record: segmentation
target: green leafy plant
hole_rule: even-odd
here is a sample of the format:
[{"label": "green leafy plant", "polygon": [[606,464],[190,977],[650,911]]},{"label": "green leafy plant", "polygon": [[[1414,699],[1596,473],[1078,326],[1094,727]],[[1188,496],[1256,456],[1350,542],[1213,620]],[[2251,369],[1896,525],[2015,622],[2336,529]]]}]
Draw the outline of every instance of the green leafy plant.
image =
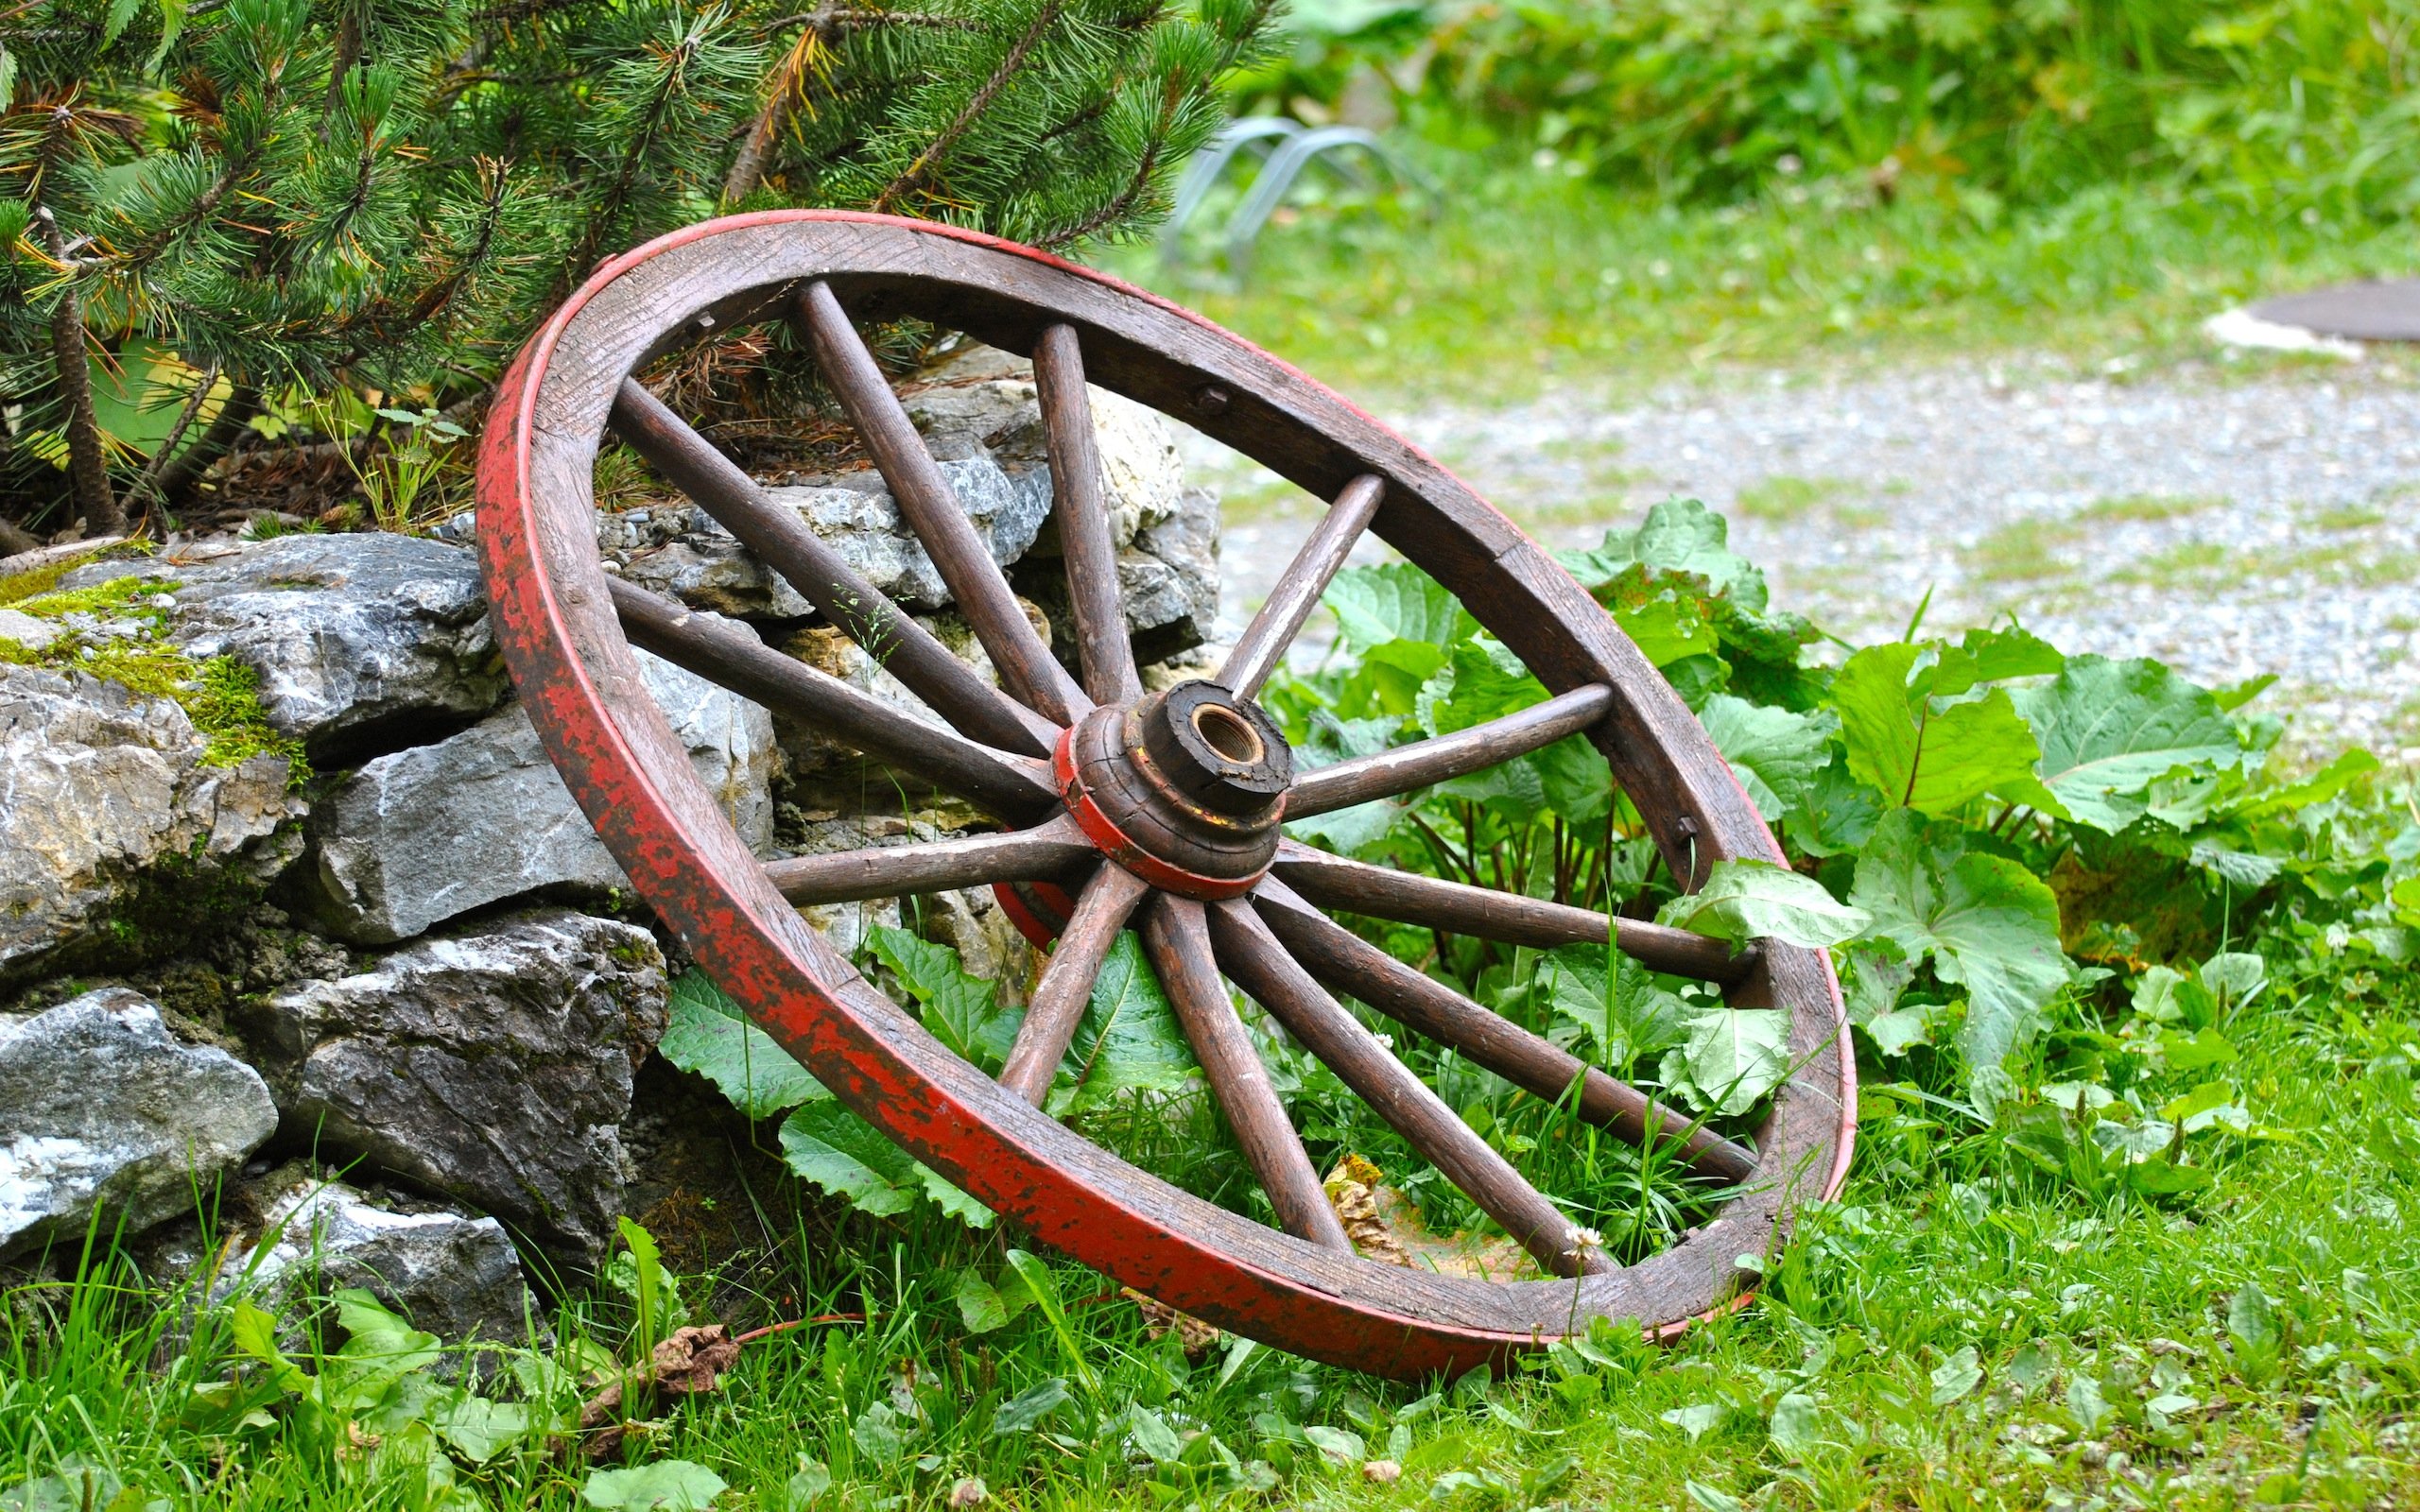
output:
[{"label": "green leafy plant", "polygon": [[1761,190],[1863,200],[1936,197],[1987,220],[2008,204],[2052,204],[2109,183],[2154,181],[2256,204],[2321,205],[2391,216],[2409,205],[2420,134],[2413,131],[2392,11],[2329,0],[2292,0],[2247,9],[2198,0],[2096,0],[2056,5],[2010,0],[1564,0],[1511,7],[1463,0],[1310,6],[1290,27],[1295,44],[1238,88],[1254,104],[1333,111],[1350,95],[1389,97],[1428,133],[1461,146],[1492,136],[1543,150],[1580,171],[1721,204]]}]

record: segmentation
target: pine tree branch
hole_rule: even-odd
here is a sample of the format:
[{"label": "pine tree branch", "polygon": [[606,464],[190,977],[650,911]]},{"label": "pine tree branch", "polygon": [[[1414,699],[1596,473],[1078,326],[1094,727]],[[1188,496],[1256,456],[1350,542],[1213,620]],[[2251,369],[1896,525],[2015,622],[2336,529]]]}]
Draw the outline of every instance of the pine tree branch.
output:
[{"label": "pine tree branch", "polygon": [[794,96],[803,96],[808,72],[823,73],[828,51],[824,33],[813,17],[807,17],[807,30],[786,53],[768,87],[766,103],[754,118],[732,163],[723,186],[721,199],[725,207],[736,203],[759,186],[769,149]]},{"label": "pine tree branch", "polygon": [[164,505],[166,496],[162,482],[169,464],[188,430],[192,427],[221,373],[221,363],[215,358],[204,368],[192,392],[167,435],[156,447],[150,458],[128,494],[130,507],[144,507],[152,503]]},{"label": "pine tree branch", "polygon": [[[641,169],[657,142],[681,88],[681,69],[667,59],[667,66],[650,98],[644,117],[631,133],[614,180],[596,199],[596,206],[559,280],[553,303],[597,263],[600,249],[618,224]],[[686,54],[694,39],[685,37],[675,52]]]},{"label": "pine tree branch", "polygon": [[258,387],[236,382],[216,416],[194,445],[170,460],[155,484],[160,498],[172,501],[194,483],[208,466],[230,450],[247,431],[251,419],[258,412],[260,398]]},{"label": "pine tree branch", "polygon": [[321,140],[326,141],[330,124],[342,104],[344,79],[360,58],[364,43],[364,20],[358,4],[344,4],[341,9],[330,68],[328,85],[322,109]]},{"label": "pine tree branch", "polygon": [[806,26],[827,36],[850,30],[888,26],[898,26],[973,31],[981,29],[980,23],[970,17],[943,13],[838,8],[825,8],[819,10],[790,14],[764,24],[758,29],[759,35],[768,36],[794,26]]},{"label": "pine tree branch", "polygon": [[871,208],[877,213],[888,212],[901,197],[921,187],[949,150],[1021,69],[1063,9],[1065,0],[1046,0],[1033,21],[958,114],[900,175],[881,191]]},{"label": "pine tree branch", "polygon": [[[53,359],[65,409],[72,489],[87,538],[124,533],[125,516],[111,490],[104,448],[90,383],[80,299],[71,273],[62,284],[51,322]],[[72,252],[48,205],[38,205],[33,215],[49,256],[65,269],[71,268]]]}]

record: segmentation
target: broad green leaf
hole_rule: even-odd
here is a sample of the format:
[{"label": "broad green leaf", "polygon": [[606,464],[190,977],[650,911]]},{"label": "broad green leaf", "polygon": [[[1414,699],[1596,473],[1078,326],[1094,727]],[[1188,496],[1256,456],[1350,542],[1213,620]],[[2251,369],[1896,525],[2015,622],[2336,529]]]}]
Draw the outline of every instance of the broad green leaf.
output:
[{"label": "broad green leaf", "polygon": [[1930,692],[1939,664],[1937,648],[1894,643],[1864,648],[1850,657],[1833,681],[1832,696],[1851,775],[1876,788],[1887,801],[1935,816],[1950,813],[1988,794],[2042,804],[2044,795],[2034,769],[2041,751],[2005,690],[1996,689],[1977,699],[1938,706]]},{"label": "broad green leaf", "polygon": [[442,1395],[430,1415],[430,1424],[447,1444],[475,1465],[483,1464],[530,1434],[533,1425],[528,1404],[496,1402],[458,1387]]},{"label": "broad green leaf", "polygon": [[2204,773],[2239,759],[2243,750],[2232,723],[2211,695],[2153,660],[2112,661],[2095,656],[2078,656],[2047,686],[2018,691],[2014,702],[2041,747],[2041,778],[2070,819],[2106,833],[2117,833],[2142,816],[2148,806],[2144,794],[2152,782],[2181,768]]},{"label": "broad green leaf", "polygon": [[[2154,965],[2145,970],[2131,997],[2131,1008],[2135,1017],[2150,1022],[2175,1022],[2190,1016],[2203,1017],[2215,1005],[2202,1000],[2196,989],[2199,984],[2165,965]],[[2196,1015],[2197,1007],[2204,1012]]]},{"label": "broad green leaf", "polygon": [[1572,825],[1601,825],[1613,802],[1610,767],[1604,756],[1583,736],[1575,733],[1521,759],[1537,772],[1547,809]]},{"label": "broad green leaf", "polygon": [[706,1467],[681,1460],[667,1460],[630,1469],[593,1470],[581,1489],[585,1504],[611,1512],[704,1512],[728,1487],[727,1483]]},{"label": "broad green leaf", "polygon": [[1784,1395],[1776,1401],[1769,1424],[1769,1436],[1774,1448],[1786,1457],[1793,1460],[1802,1459],[1824,1445],[1824,1411],[1810,1395],[1792,1391]]},{"label": "broad green leaf", "polygon": [[994,1413],[990,1432],[994,1435],[1030,1431],[1052,1412],[1071,1400],[1072,1397],[1063,1379],[1052,1378],[1032,1386],[999,1406]]},{"label": "broad green leaf", "polygon": [[2316,804],[2332,800],[2359,778],[2382,769],[2377,757],[2357,747],[2341,753],[2325,767],[2299,782],[2263,790],[2243,799],[2231,810],[2233,817],[2252,819],[2298,811]]},{"label": "broad green leaf", "polygon": [[1935,1406],[1945,1406],[1963,1399],[1983,1379],[1977,1349],[1972,1346],[1962,1347],[1930,1372],[1930,1403]]},{"label": "broad green leaf", "polygon": [[2222,1081],[2204,1084],[2161,1107],[2159,1110],[2162,1119],[2182,1126],[2189,1135],[2216,1123],[2234,1122],[2227,1116],[2238,1109],[2232,1087]]},{"label": "broad green leaf", "polygon": [[1724,1490],[1688,1478],[1685,1483],[1685,1489],[1692,1502],[1704,1512],[1745,1512],[1745,1503],[1738,1498]]},{"label": "broad green leaf", "polygon": [[1322,595],[1322,602],[1336,616],[1341,636],[1350,648],[1366,653],[1397,640],[1448,648],[1477,624],[1466,616],[1449,591],[1416,566],[1399,562],[1340,571]]},{"label": "broad green leaf", "polygon": [[908,1434],[913,1431],[914,1422],[885,1402],[877,1401],[868,1407],[852,1424],[851,1438],[860,1455],[876,1467],[888,1466],[903,1456]]},{"label": "broad green leaf", "polygon": [[1730,1415],[1731,1408],[1718,1400],[1692,1404],[1665,1411],[1660,1416],[1661,1421],[1682,1428],[1693,1444],[1707,1432],[1720,1425]]},{"label": "broad green leaf", "polygon": [[995,1071],[1004,1060],[1014,1032],[1012,1016],[1003,1015],[996,1007],[994,984],[966,973],[955,949],[928,941],[905,929],[877,925],[867,930],[866,946],[895,976],[919,1004],[924,1025],[956,1054],[987,1071]]},{"label": "broad green leaf", "polygon": [[1581,583],[1594,592],[1635,566],[1651,575],[1676,574],[1702,579],[1708,593],[1728,598],[1747,610],[1759,612],[1767,606],[1767,591],[1761,571],[1728,548],[1728,525],[1723,517],[1694,499],[1672,499],[1652,506],[1641,525],[1634,532],[1609,531],[1597,549],[1559,552],[1557,557]]},{"label": "broad green leaf", "polygon": [[741,1112],[752,1119],[770,1117],[804,1102],[829,1097],[830,1093],[768,1034],[747,1020],[739,1007],[694,967],[675,981],[670,991],[669,1022],[657,1050],[669,1064],[710,1079]]},{"label": "broad green leaf", "polygon": [[1715,657],[1721,646],[1714,627],[1699,612],[1695,601],[1668,588],[1643,598],[1615,602],[1609,611],[1616,626],[1629,637],[1651,664],[1666,669],[1694,657]]},{"label": "broad green leaf", "polygon": [[2238,952],[2214,954],[2198,971],[2199,980],[2211,996],[2220,1013],[2230,1013],[2250,1002],[2267,983],[2267,961],[2256,954]]},{"label": "broad green leaf", "polygon": [[1932,1034],[1942,1011],[1938,1005],[1920,1004],[1910,1007],[1881,1012],[1865,1021],[1860,1027],[1884,1057],[1901,1057],[1916,1044],[1932,1044]]},{"label": "broad green leaf", "polygon": [[1808,714],[1752,703],[1730,695],[1712,696],[1698,712],[1701,721],[1767,823],[1778,823],[1786,813],[1803,806],[1810,783],[1830,759],[1829,736],[1839,721],[1827,713]]},{"label": "broad green leaf", "polygon": [[[1309,770],[1389,749],[1404,724],[1400,718],[1384,716],[1347,720],[1324,709],[1311,713],[1306,737],[1291,747],[1299,770]],[[1350,855],[1381,839],[1411,803],[1402,799],[1379,799],[1338,811],[1287,822],[1288,834]]]},{"label": "broad green leaf", "polygon": [[1137,1402],[1129,1411],[1127,1418],[1127,1440],[1157,1465],[1173,1464],[1184,1452],[1183,1441],[1162,1415]]},{"label": "broad green leaf", "polygon": [[2215,1028],[2205,1027],[2189,1036],[2170,1031],[2162,1034],[2157,1040],[2163,1057],[2169,1070],[2184,1072],[2203,1070],[2218,1065],[2234,1063],[2238,1057],[2236,1047]]},{"label": "broad green leaf", "polygon": [[1329,1462],[1341,1465],[1358,1464],[1367,1454],[1366,1443],[1360,1435],[1349,1430],[1330,1426],[1309,1425],[1303,1429],[1304,1437]]},{"label": "broad green leaf", "polygon": [[1053,1108],[1069,1111],[1095,1107],[1122,1091],[1136,1090],[1171,1091],[1184,1086],[1196,1068],[1191,1049],[1133,932],[1121,932],[1103,963],[1060,1073],[1067,1085],[1053,1091]]},{"label": "broad green leaf", "polygon": [[1901,994],[1912,980],[1914,966],[1892,940],[1883,938],[1859,941],[1840,953],[1838,958],[1844,1005],[1851,1023],[1861,1025],[1896,1008]]},{"label": "broad green leaf", "polygon": [[283,1391],[298,1395],[311,1390],[311,1377],[281,1351],[276,1339],[277,1325],[275,1317],[247,1299],[239,1298],[233,1308],[229,1323],[230,1339],[237,1350],[268,1367],[270,1376]]},{"label": "broad green leaf", "polygon": [[[2284,862],[2277,858],[2235,849],[2208,840],[2197,840],[2192,846],[2187,858],[2190,864],[2208,872],[2221,882],[2240,891],[2254,891],[2265,886],[2284,869]],[[2156,816],[2167,817],[2161,806],[2154,805],[2149,810]]]},{"label": "broad green leaf", "polygon": [[977,1229],[990,1227],[995,1215],[974,1197],[922,1162],[913,1164],[913,1173],[924,1194],[945,1213]]},{"label": "broad green leaf", "polygon": [[790,1114],[780,1129],[780,1141],[786,1161],[794,1172],[865,1211],[876,1215],[897,1214],[912,1205],[917,1189],[914,1160],[871,1125],[837,1101],[808,1103]]},{"label": "broad green leaf", "polygon": [[2231,1297],[2227,1312],[2227,1330],[2239,1370],[2256,1385],[2264,1383],[2275,1371],[2282,1347],[2282,1332],[2275,1308],[2256,1280],[2247,1280]]},{"label": "broad green leaf", "polygon": [[1965,831],[1901,810],[1886,816],[1859,856],[1851,899],[1873,916],[1873,933],[1893,939],[1911,961],[1928,956],[1942,980],[1967,988],[1968,1012],[1958,1040],[1973,1091],[1987,1087],[2010,1053],[2031,1038],[2048,1003],[2069,978],[2061,946],[2057,900],[2048,887],[2020,865],[2003,857],[1967,850]]},{"label": "broad green leaf", "polygon": [[2067,1405],[2078,1425],[2079,1436],[2090,1436],[2110,1412],[2100,1381],[2088,1371],[2078,1370],[2070,1379],[2067,1393]]},{"label": "broad green leaf", "polygon": [[1863,909],[1838,902],[1820,882],[1768,861],[1744,858],[1717,863],[1699,891],[1671,899],[1658,913],[1657,922],[1739,943],[1768,937],[1808,948],[1826,948],[1858,936],[1873,921]]},{"label": "broad green leaf", "polygon": [[782,1512],[803,1512],[828,1492],[832,1485],[832,1476],[828,1467],[819,1460],[807,1460],[800,1469],[790,1477],[785,1489]]},{"label": "broad green leaf", "polygon": [[1423,687],[1414,715],[1425,731],[1432,736],[1449,733],[1491,721],[1546,700],[1550,696],[1513,651],[1482,633],[1454,645],[1449,661]]},{"label": "broad green leaf", "polygon": [[961,1274],[955,1295],[962,1319],[970,1333],[989,1332],[1004,1327],[1033,1302],[1030,1291],[1011,1273],[1011,1284],[997,1288],[971,1268]]},{"label": "broad green leaf", "polygon": [[1886,808],[1883,799],[1874,788],[1850,774],[1844,754],[1834,752],[1829,762],[1815,773],[1806,787],[1803,808],[1789,816],[1788,833],[1800,850],[1823,858],[1861,849]]},{"label": "broad green leaf", "polygon": [[1621,1068],[1685,1042],[1689,1031],[1690,1006],[1676,994],[1657,986],[1651,971],[1632,956],[1614,954],[1614,975],[1608,981],[1605,946],[1566,944],[1547,952],[1539,966],[1553,1013],[1580,1027],[1593,1045],[1592,1058],[1604,1065]]},{"label": "broad green leaf", "polygon": [[[2046,642],[2018,627],[2003,630],[1969,629],[1959,646],[1974,683],[1991,682],[2009,679],[2055,675],[2066,665],[2066,657]],[[1945,693],[1957,690],[1942,687],[1935,691]]]},{"label": "broad green leaf", "polygon": [[1690,1024],[1690,1038],[1684,1046],[1664,1057],[1665,1078],[1702,1111],[1725,1116],[1743,1115],[1784,1079],[1789,1070],[1788,1013],[1777,1009],[1737,1009],[1719,1004],[1702,1011]]}]

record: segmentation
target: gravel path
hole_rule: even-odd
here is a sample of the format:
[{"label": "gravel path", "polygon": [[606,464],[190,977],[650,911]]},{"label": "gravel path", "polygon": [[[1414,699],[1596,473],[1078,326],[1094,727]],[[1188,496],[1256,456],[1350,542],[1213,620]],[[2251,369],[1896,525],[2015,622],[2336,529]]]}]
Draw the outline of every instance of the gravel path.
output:
[{"label": "gravel path", "polygon": [[[1731,517],[1734,545],[1768,570],[1776,601],[1851,641],[1895,637],[1930,588],[1927,629],[1951,631],[2014,613],[2063,649],[2158,657],[2212,685],[2274,671],[2282,680],[2256,707],[2290,714],[2293,744],[2309,750],[2349,740],[2420,761],[2420,387],[2384,361],[2235,378],[2186,369],[2131,380],[2086,374],[2048,358],[1907,368],[1874,375],[1751,374],[1624,404],[1594,404],[1571,395],[1499,409],[1434,407],[1388,417],[1551,546],[1588,544],[1665,496],[1697,496]],[[1189,449],[1226,489],[1225,613],[1240,625],[1318,515],[1317,505],[1208,442],[1190,437]]]}]

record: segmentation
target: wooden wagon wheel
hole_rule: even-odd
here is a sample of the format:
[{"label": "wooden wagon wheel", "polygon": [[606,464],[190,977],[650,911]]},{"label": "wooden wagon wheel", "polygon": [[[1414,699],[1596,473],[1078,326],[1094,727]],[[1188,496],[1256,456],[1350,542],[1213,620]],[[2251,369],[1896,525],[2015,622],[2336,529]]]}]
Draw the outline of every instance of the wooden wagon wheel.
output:
[{"label": "wooden wagon wheel", "polygon": [[[1423,454],[1322,387],[1194,315],[1100,275],[1028,249],[925,222],[804,211],[735,216],[673,233],[602,266],[527,345],[504,378],[482,444],[479,540],[502,643],[527,707],[569,787],[637,888],[735,1001],[844,1102],[913,1154],[1046,1245],[1206,1320],[1305,1355],[1393,1376],[1465,1368],[1616,1316],[1668,1332],[1737,1297],[1799,1199],[1837,1190],[1853,1140],[1854,1073],[1834,978],[1824,954],[1769,942],[1737,958],[1704,937],[1616,919],[1615,943],[1660,971],[1722,982],[1731,1005],[1786,1008],[1795,1068],[1749,1149],[1696,1129],[1683,1158],[1736,1188],[1720,1212],[1671,1249],[1618,1268],[1330,995],[1346,993],[1546,1098],[1579,1088],[1581,1116],[1633,1139],[1671,1138],[1690,1122],[1374,948],[1324,915],[1325,907],[1533,947],[1608,938],[1601,914],[1357,864],[1284,839],[1278,822],[1415,789],[1583,733],[1604,753],[1675,875],[1694,888],[1718,859],[1781,854],[1725,764],[1670,687],[1549,555]],[[1085,384],[1093,382],[1183,420],[1333,504],[1215,679],[1144,696],[1128,641]],[[765,319],[795,320],[1007,691],[977,678],[631,378],[657,355]],[[1253,698],[1365,529],[1439,579],[1555,694],[1547,702],[1478,729],[1305,772]],[[718,810],[640,679],[636,644],[976,803],[1005,828],[976,837],[761,864]],[[914,316],[1034,359],[1082,676],[1061,665],[1021,609],[850,321]],[[1283,1232],[1190,1195],[1088,1142],[1038,1108],[1116,931],[1135,926]],[[1223,972],[1559,1278],[1495,1282],[1379,1263],[1354,1253],[1219,979]],[[804,922],[793,905],[989,885],[1016,885],[1034,906],[1057,895],[1067,917],[999,1080],[953,1055]],[[950,724],[933,728],[767,647],[746,628],[689,613],[604,573],[593,525],[592,465],[609,427],[731,530]]]}]

